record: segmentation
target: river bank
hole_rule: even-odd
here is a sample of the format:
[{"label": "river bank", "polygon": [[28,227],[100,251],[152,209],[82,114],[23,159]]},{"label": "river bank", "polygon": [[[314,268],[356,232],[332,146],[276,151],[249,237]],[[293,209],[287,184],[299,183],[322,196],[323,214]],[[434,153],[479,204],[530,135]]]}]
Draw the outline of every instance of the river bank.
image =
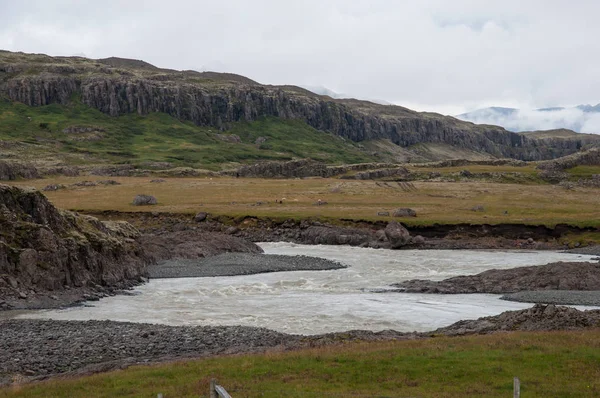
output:
[{"label": "river bank", "polygon": [[390,330],[381,332],[353,331],[312,336],[293,335],[275,332],[267,329],[235,326],[225,327],[186,327],[106,321],[4,320],[0,320],[0,329],[3,337],[0,341],[0,385],[33,381],[59,376],[74,376],[123,368],[135,364],[144,364],[210,356],[296,349],[358,341],[369,341],[422,339],[445,335],[449,336],[475,334],[484,334],[512,330],[535,331],[558,330],[573,330],[600,327],[600,310],[581,311],[565,307],[537,305],[530,309],[506,312],[497,316],[458,322],[447,327],[424,333],[401,333]]},{"label": "river bank", "polygon": [[[384,231],[391,221],[374,221],[350,219],[324,220],[310,218],[302,219],[285,219],[273,217],[234,216],[212,215],[203,211],[195,215],[183,213],[102,211],[86,213],[103,220],[124,220],[132,224],[143,233],[152,235],[186,231],[216,232],[255,242],[286,242],[311,245],[316,244],[353,246],[377,248],[391,248],[390,242]],[[453,250],[466,249],[497,249],[516,250],[520,249],[543,250],[583,250],[582,253],[600,255],[600,244],[592,248],[582,246],[595,246],[595,241],[585,239],[586,234],[600,232],[597,228],[572,226],[565,224],[558,224],[553,227],[512,223],[494,224],[471,224],[465,223],[455,224],[411,225],[412,219],[398,219],[408,230],[410,237],[401,247],[407,249],[449,249]]]}]

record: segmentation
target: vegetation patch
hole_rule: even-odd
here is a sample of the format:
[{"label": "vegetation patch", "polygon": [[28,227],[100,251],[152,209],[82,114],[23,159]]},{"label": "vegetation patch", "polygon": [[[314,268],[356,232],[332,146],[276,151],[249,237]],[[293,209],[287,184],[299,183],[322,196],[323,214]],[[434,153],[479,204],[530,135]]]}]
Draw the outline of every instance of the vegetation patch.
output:
[{"label": "vegetation patch", "polygon": [[[229,133],[240,136],[243,142],[226,142],[219,138],[221,131],[214,128],[197,126],[190,122],[183,122],[163,113],[154,113],[144,116],[133,114],[112,117],[85,105],[75,98],[67,105],[54,104],[40,107],[31,107],[18,103],[0,99],[0,141],[29,143],[21,152],[15,150],[14,155],[22,160],[54,162],[58,160],[68,164],[124,163],[136,165],[149,162],[168,162],[175,166],[188,166],[213,170],[264,160],[290,160],[296,158],[308,158],[332,164],[357,163],[374,161],[373,157],[362,150],[354,143],[328,133],[319,131],[298,120],[286,120],[273,117],[260,119],[253,122],[242,122],[231,124]],[[255,144],[258,137],[265,138],[264,144]]]}]

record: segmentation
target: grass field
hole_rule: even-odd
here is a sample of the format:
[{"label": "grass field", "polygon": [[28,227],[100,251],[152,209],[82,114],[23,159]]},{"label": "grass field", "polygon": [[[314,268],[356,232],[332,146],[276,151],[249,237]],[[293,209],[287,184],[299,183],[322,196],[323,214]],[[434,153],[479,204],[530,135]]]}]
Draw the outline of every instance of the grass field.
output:
[{"label": "grass field", "polygon": [[[154,113],[144,116],[134,114],[112,117],[84,105],[75,98],[69,105],[51,105],[39,107],[33,107],[0,99],[0,140],[26,143],[25,147],[13,154],[22,160],[53,162],[57,160],[69,164],[128,163],[136,165],[154,161],[169,162],[176,166],[187,166],[215,170],[260,160],[290,160],[294,158],[311,158],[333,164],[369,162],[375,160],[372,156],[359,149],[357,145],[334,135],[316,130],[301,121],[265,118],[252,122],[241,122],[232,124],[226,133],[214,128],[197,126],[190,122],[182,122],[164,113]],[[64,129],[69,127],[93,127],[99,131],[84,133],[65,133]],[[226,135],[235,134],[241,138],[241,143],[226,142],[219,138],[218,134]],[[257,137],[263,137],[267,140],[260,145],[254,144]]]},{"label": "grass field", "polygon": [[161,392],[166,398],[208,396],[209,379],[215,378],[235,397],[512,397],[512,381],[515,376],[520,377],[522,397],[600,397],[600,330],[572,332],[504,333],[485,336],[457,337],[452,338],[438,337],[427,340],[374,343],[352,343],[302,351],[226,357],[187,361],[153,366],[139,366],[113,372],[69,380],[56,380],[0,390],[0,397],[90,397],[154,397]]},{"label": "grass field", "polygon": [[[539,185],[497,184],[481,182],[414,182],[414,191],[393,182],[359,181],[332,179],[298,179],[286,180],[215,178],[167,178],[165,183],[151,183],[149,177],[114,177],[122,185],[73,188],[45,193],[51,201],[61,208],[91,211],[115,210],[120,211],[153,211],[179,213],[209,212],[214,215],[271,217],[276,218],[298,218],[316,217],[335,220],[389,220],[391,217],[377,216],[377,212],[392,211],[399,207],[413,208],[419,216],[400,220],[409,225],[420,225],[465,223],[482,224],[512,223],[553,226],[558,223],[582,226],[600,227],[600,190],[592,188],[579,188],[568,190],[555,185]],[[13,184],[23,186],[33,186],[39,189],[50,183],[70,184],[87,179],[102,180],[107,177],[57,177],[47,179],[20,181]],[[138,207],[131,205],[134,196],[141,193],[155,195],[159,204],[151,207]],[[482,205],[486,211],[472,211],[473,206]],[[313,205],[320,199],[329,203],[323,206]],[[283,199],[282,205],[275,202]]]}]

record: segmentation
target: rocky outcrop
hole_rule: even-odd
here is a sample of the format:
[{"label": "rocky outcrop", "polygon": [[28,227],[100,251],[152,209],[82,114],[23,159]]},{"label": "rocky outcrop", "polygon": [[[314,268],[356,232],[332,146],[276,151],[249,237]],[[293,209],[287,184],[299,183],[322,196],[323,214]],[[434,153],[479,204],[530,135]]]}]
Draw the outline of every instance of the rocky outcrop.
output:
[{"label": "rocky outcrop", "polygon": [[357,228],[348,228],[328,226],[311,226],[301,231],[300,235],[300,239],[303,243],[312,244],[341,245],[348,245],[355,246],[364,245],[377,240],[376,236],[370,231]]},{"label": "rocky outcrop", "polygon": [[130,224],[123,222],[102,222],[95,218],[57,209],[38,191],[31,191],[0,184],[0,307],[27,307],[28,301],[35,301],[41,295],[55,295],[68,289],[89,287],[120,288],[139,282],[144,275],[147,262],[140,245],[136,240],[140,233]]},{"label": "rocky outcrop", "polygon": [[540,290],[600,290],[600,263],[580,262],[558,262],[540,266],[521,267],[503,270],[490,270],[474,275],[453,277],[439,282],[426,280],[412,280],[392,285],[406,292],[454,294],[475,293],[491,293],[496,294]]},{"label": "rocky outcrop", "polygon": [[375,170],[371,170],[359,172],[353,175],[342,176],[341,179],[371,180],[389,177],[408,177],[411,173],[404,167],[396,167],[394,168],[388,168]]},{"label": "rocky outcrop", "polygon": [[68,59],[22,55],[36,59],[36,73],[32,73],[29,65],[10,53],[0,53],[0,95],[35,107],[54,103],[67,104],[74,95],[79,95],[83,103],[112,116],[130,113],[147,114],[154,112],[163,112],[182,120],[190,121],[198,125],[226,129],[231,122],[256,120],[268,116],[289,119],[298,119],[319,130],[330,132],[355,142],[370,140],[387,139],[403,148],[422,143],[442,143],[496,156],[527,160],[549,159],[570,154],[589,144],[590,137],[567,139],[537,139],[510,132],[495,126],[479,126],[441,115],[424,114],[395,106],[383,106],[368,102],[353,100],[336,100],[289,86],[264,86],[242,79],[203,83],[181,72],[142,68],[135,64],[108,66],[91,61],[87,64],[78,57],[77,62]]},{"label": "rocky outcrop", "polygon": [[195,259],[213,256],[223,253],[233,252],[244,253],[263,253],[263,250],[255,244],[247,240],[241,238],[220,233],[192,230],[187,230],[164,232],[142,235],[139,240],[144,247],[147,256],[154,261],[168,260],[173,259]]},{"label": "rocky outcrop", "polygon": [[600,148],[593,148],[586,151],[579,152],[575,154],[539,164],[537,168],[547,171],[557,171],[569,169],[577,166],[588,165],[596,166],[600,165]]},{"label": "rocky outcrop", "polygon": [[460,321],[450,326],[438,329],[430,333],[434,335],[441,334],[451,336],[471,334],[486,334],[501,331],[541,331],[564,330],[574,330],[588,328],[596,328],[600,326],[600,310],[579,311],[575,308],[538,304],[531,308],[518,311],[508,311],[496,316],[485,317],[474,320],[468,320]]},{"label": "rocky outcrop", "polygon": [[327,166],[323,163],[310,160],[296,160],[285,162],[264,162],[252,165],[243,166],[238,169],[233,171],[223,172],[223,174],[238,177],[280,178],[297,178],[318,176],[321,177],[329,177],[331,174]]},{"label": "rocky outcrop", "polygon": [[27,164],[21,163],[1,161],[0,159],[0,181],[2,180],[6,181],[8,180],[25,179],[40,178],[40,174],[38,170],[35,166]]}]

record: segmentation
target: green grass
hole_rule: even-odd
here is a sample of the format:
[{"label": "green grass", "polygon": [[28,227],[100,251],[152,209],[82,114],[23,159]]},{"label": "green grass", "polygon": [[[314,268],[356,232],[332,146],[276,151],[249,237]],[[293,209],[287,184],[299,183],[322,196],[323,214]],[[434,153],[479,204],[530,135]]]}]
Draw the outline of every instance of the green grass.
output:
[{"label": "green grass", "polygon": [[69,380],[56,380],[0,390],[0,397],[155,397],[160,392],[166,397],[189,397],[208,396],[208,383],[213,376],[235,397],[310,397],[333,396],[345,397],[360,396],[391,397],[511,397],[513,377],[520,377],[522,397],[596,397],[600,395],[600,330],[576,332],[509,333],[455,338],[438,337],[426,340],[377,343],[349,343],[304,351],[224,357],[173,363],[154,366],[140,366],[113,372]]},{"label": "green grass", "polygon": [[570,169],[564,170],[568,173],[575,179],[582,178],[590,178],[594,175],[600,175],[600,165],[595,165],[591,166],[587,165],[583,165],[581,166],[577,166]]},{"label": "green grass", "polygon": [[[68,106],[55,104],[39,107],[32,107],[5,100],[0,100],[0,140],[25,142],[29,145],[18,158],[27,157],[36,160],[45,159],[54,160],[59,158],[70,164],[117,163],[127,163],[138,165],[144,162],[159,161],[171,162],[175,166],[188,166],[215,170],[224,167],[264,160],[290,160],[294,158],[309,158],[333,164],[368,162],[374,160],[371,156],[363,152],[354,144],[338,137],[312,128],[302,121],[266,118],[253,122],[233,123],[230,131],[222,132],[214,128],[197,126],[189,122],[182,122],[164,113],[155,113],[144,116],[129,114],[117,117],[111,117],[82,104],[75,97]],[[62,131],[69,126],[88,127],[99,127],[104,130],[99,140],[78,140],[78,134],[67,134]],[[217,138],[217,134],[238,134],[242,139],[243,143],[228,143]],[[260,146],[254,143],[258,136],[266,137],[267,141]]]}]

